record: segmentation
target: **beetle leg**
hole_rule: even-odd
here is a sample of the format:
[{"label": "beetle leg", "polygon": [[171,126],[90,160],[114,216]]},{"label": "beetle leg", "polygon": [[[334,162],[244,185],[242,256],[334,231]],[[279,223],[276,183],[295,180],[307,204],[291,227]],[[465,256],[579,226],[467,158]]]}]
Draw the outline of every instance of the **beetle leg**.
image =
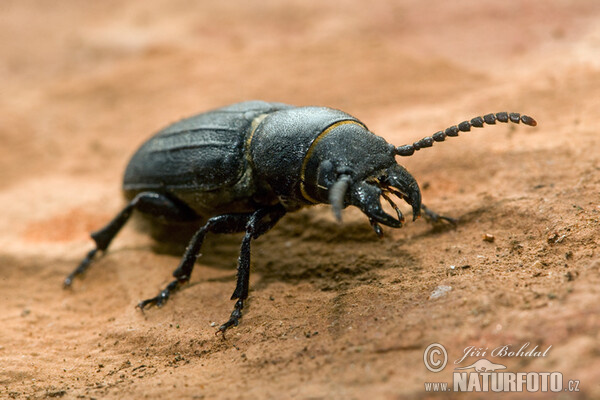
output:
[{"label": "beetle leg", "polygon": [[231,314],[229,320],[219,327],[216,334],[221,333],[224,335],[226,330],[233,326],[237,326],[242,316],[243,302],[248,298],[250,269],[250,246],[251,240],[257,238],[272,228],[286,212],[285,208],[280,204],[276,206],[260,209],[253,213],[246,226],[246,233],[243,239],[238,262],[237,283],[231,299],[238,299]]},{"label": "beetle leg", "polygon": [[69,287],[72,283],[74,278],[81,275],[87,270],[98,251],[104,252],[118,233],[129,219],[135,209],[143,213],[158,216],[162,216],[170,220],[184,220],[197,217],[190,209],[183,205],[176,203],[165,195],[153,192],[141,192],[134,197],[130,202],[114,219],[101,229],[91,234],[92,239],[96,242],[96,248],[90,250],[78,266],[64,281],[64,286]]},{"label": "beetle leg", "polygon": [[136,306],[143,311],[145,307],[155,305],[159,307],[165,304],[172,293],[178,290],[181,286],[189,281],[196,261],[199,256],[200,249],[203,243],[205,236],[208,232],[217,233],[232,233],[245,231],[248,219],[253,215],[248,213],[245,214],[225,214],[211,218],[195,233],[190,242],[179,265],[172,275],[177,278],[166,286],[157,296],[142,301]]},{"label": "beetle leg", "polygon": [[436,213],[427,207],[422,203],[421,207],[424,217],[427,221],[433,225],[438,225],[445,221],[447,223],[455,227],[458,223],[458,220],[454,218],[443,216]]}]

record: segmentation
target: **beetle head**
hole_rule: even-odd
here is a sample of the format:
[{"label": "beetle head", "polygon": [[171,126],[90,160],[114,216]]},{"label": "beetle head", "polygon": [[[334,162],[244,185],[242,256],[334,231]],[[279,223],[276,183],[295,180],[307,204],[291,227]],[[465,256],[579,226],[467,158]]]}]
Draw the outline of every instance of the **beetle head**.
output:
[{"label": "beetle head", "polygon": [[[350,205],[358,207],[369,219],[373,228],[378,235],[382,234],[380,224],[396,228],[402,227],[404,219],[399,209],[392,200],[394,196],[406,201],[412,206],[414,219],[419,215],[421,206],[421,194],[415,179],[401,166],[395,161],[396,147],[370,132],[362,124],[352,122],[338,124],[314,144],[304,162],[300,188],[303,198],[309,199],[314,203],[328,203],[332,205],[333,211],[338,220],[341,220],[341,210]],[[383,210],[381,198],[387,201],[396,212],[397,218],[390,215]]]},{"label": "beetle head", "polygon": [[[393,200],[394,196],[406,201],[412,208],[413,220],[419,216],[421,207],[421,194],[416,180],[401,166],[395,163],[390,166],[362,179],[354,181],[350,173],[342,174],[332,186],[329,191],[329,199],[336,217],[341,221],[341,210],[348,205],[353,205],[359,208],[369,219],[376,233],[381,236],[381,229],[378,224],[398,228],[402,226],[404,218],[400,210]],[[396,218],[385,212],[382,207],[381,198],[385,199],[392,207],[397,214]]]},{"label": "beetle head", "polygon": [[[349,205],[356,206],[369,217],[372,227],[379,236],[383,233],[379,224],[397,228],[401,227],[404,220],[401,212],[392,199],[393,195],[404,200],[412,206],[414,220],[419,216],[421,207],[421,194],[415,179],[402,167],[396,163],[395,156],[411,156],[418,150],[432,146],[434,142],[442,142],[448,137],[458,136],[458,132],[468,132],[474,127],[481,127],[485,124],[492,125],[497,121],[519,123],[536,126],[536,121],[531,117],[515,113],[502,112],[474,118],[436,133],[411,144],[396,147],[387,143],[384,139],[373,134],[363,124],[356,120],[346,120],[337,122],[324,130],[312,144],[302,164],[300,184],[301,198],[312,203],[331,203],[336,218],[341,221],[341,210]],[[385,199],[397,213],[397,219],[385,212],[381,204],[381,198]]]}]

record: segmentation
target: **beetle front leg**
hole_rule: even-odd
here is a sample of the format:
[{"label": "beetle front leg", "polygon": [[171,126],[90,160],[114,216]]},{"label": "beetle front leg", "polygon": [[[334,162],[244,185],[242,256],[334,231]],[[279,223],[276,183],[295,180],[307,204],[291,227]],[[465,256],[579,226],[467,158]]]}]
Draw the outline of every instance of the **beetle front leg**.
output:
[{"label": "beetle front leg", "polygon": [[231,314],[229,320],[219,327],[216,334],[222,333],[224,336],[227,329],[238,325],[241,318],[244,301],[248,298],[250,269],[250,246],[251,240],[257,238],[269,230],[285,215],[286,211],[282,205],[279,204],[275,206],[258,210],[250,217],[246,226],[246,233],[243,239],[238,262],[237,283],[231,299],[238,299]]},{"label": "beetle front leg", "polygon": [[440,215],[436,213],[427,207],[422,203],[421,208],[423,215],[427,222],[431,223],[433,225],[437,225],[442,224],[445,222],[455,227],[458,223],[458,220],[454,218],[449,217]]}]

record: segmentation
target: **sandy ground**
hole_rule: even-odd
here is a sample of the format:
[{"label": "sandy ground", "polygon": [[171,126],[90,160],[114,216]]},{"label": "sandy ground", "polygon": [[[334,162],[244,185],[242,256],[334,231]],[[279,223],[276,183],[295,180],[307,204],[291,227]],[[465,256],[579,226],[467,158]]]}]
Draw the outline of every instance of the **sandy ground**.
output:
[{"label": "sandy ground", "polygon": [[[600,3],[595,1],[420,1],[275,2],[157,0],[123,2],[3,0],[0,6],[0,210],[0,299],[2,306],[0,337],[0,398],[181,398],[282,398],[321,399],[480,398],[485,394],[428,394],[424,382],[451,382],[454,362],[468,346],[492,349],[502,345],[551,347],[545,357],[484,357],[514,372],[561,372],[565,380],[579,380],[579,393],[539,393],[540,398],[600,398],[600,252],[600,138]],[[93,245],[87,233],[102,226],[123,207],[119,184],[126,161],[144,139],[166,124],[200,111],[247,99],[263,99],[301,105],[328,105],[356,115],[375,132],[399,146],[476,115],[507,110],[527,113],[539,120],[538,128],[501,125],[465,134],[401,160],[421,184],[426,205],[461,220],[457,229],[434,229],[421,219],[378,240],[359,211],[347,209],[343,226],[336,223],[326,205],[287,215],[273,231],[258,240],[254,245],[251,299],[241,324],[223,339],[214,330],[229,316],[240,236],[212,237],[206,243],[190,284],[164,307],[142,313],[133,306],[167,284],[180,256],[162,251],[144,234],[127,225],[107,254],[70,290],[61,290],[62,280]],[[426,370],[422,353],[433,342],[445,345],[450,364],[438,374]],[[440,285],[452,288],[440,297],[430,296]],[[464,367],[481,358],[474,356],[459,364]],[[494,235],[494,242],[483,241],[483,234]]]}]

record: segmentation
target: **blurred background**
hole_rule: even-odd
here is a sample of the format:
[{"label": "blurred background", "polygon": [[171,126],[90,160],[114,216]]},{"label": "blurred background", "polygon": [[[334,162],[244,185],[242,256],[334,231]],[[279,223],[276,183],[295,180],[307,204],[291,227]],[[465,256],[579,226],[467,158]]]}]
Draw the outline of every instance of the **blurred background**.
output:
[{"label": "blurred background", "polygon": [[[4,330],[0,329],[0,394],[15,397],[162,397],[176,393],[183,398],[244,398],[247,393],[262,399],[283,393],[300,398],[424,398],[423,381],[450,379],[430,373],[423,368],[423,349],[432,341],[444,341],[455,354],[468,345],[534,342],[554,346],[551,359],[507,362],[511,370],[558,370],[582,381],[583,397],[598,395],[598,313],[596,284],[599,280],[598,235],[598,110],[600,106],[600,1],[428,1],[221,1],[213,0],[77,1],[1,0],[0,15],[0,299],[5,306]],[[443,128],[488,112],[517,111],[534,116],[540,124],[537,129],[494,127],[464,135],[400,161],[415,175],[430,206],[466,221],[456,231],[432,233],[426,224],[413,224],[376,242],[360,214],[348,211],[351,233],[333,223],[327,208],[294,216],[257,243],[252,311],[229,341],[216,340],[209,324],[227,316],[238,242],[199,265],[192,286],[161,311],[141,316],[132,306],[165,284],[178,258],[153,254],[145,236],[126,229],[111,256],[106,256],[73,293],[60,292],[60,281],[91,245],[87,235],[110,219],[124,205],[120,193],[121,176],[130,155],[149,135],[174,121],[207,110],[250,99],[339,108],[363,120],[371,130],[397,145],[410,143]],[[454,288],[446,298],[436,302],[429,296],[439,284]],[[449,265],[467,265],[462,274],[447,274]],[[482,233],[494,233],[495,244],[482,244]],[[569,237],[551,245],[548,238]],[[211,262],[231,269],[213,269]]]},{"label": "blurred background", "polygon": [[[391,139],[406,133],[411,138],[476,114],[508,106],[539,112],[523,94],[542,96],[563,84],[558,78],[565,67],[598,67],[598,33],[595,22],[598,3],[591,1],[552,1],[542,4],[514,0],[501,2],[373,1],[368,6],[360,2],[261,1],[257,2],[162,0],[126,2],[107,1],[84,4],[74,1],[51,2],[6,0],[0,6],[1,73],[3,79],[0,130],[3,148],[0,166],[4,186],[26,172],[31,174],[64,169],[74,172],[99,173],[100,165],[113,162],[122,164],[138,142],[171,121],[205,110],[246,99],[262,99],[302,105],[317,104],[343,109],[365,120],[377,133]],[[71,155],[87,153],[84,164]],[[26,156],[27,162],[16,162]]]}]

